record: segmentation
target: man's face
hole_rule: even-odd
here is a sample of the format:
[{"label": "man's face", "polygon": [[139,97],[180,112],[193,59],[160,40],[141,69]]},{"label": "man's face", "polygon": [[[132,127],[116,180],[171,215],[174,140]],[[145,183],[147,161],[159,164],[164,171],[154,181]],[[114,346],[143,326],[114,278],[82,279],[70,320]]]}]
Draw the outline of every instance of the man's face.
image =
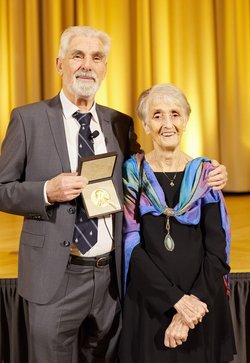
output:
[{"label": "man's face", "polygon": [[98,38],[90,38],[80,35],[72,38],[70,42],[64,58],[57,58],[57,69],[62,78],[63,84],[63,89],[67,97],[74,102],[77,99],[94,99],[95,95],[99,88],[101,83],[105,76],[107,67],[106,60],[102,44]]}]

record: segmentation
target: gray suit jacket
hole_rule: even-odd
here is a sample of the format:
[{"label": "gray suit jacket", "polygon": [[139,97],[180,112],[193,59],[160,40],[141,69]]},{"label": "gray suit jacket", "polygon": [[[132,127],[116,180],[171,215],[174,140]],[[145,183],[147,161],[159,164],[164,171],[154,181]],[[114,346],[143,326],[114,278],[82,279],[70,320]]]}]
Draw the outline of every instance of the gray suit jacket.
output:
[{"label": "gray suit jacket", "polygon": [[[59,95],[50,100],[39,102],[14,109],[11,114],[11,119],[3,145],[0,160],[0,211],[24,216],[24,221],[20,239],[18,286],[20,295],[30,301],[43,304],[48,302],[52,299],[60,284],[67,265],[73,233],[75,217],[75,200],[70,202],[58,203],[46,208],[43,194],[44,182],[63,172],[70,172],[70,166],[60,100]],[[106,141],[107,151],[116,151],[118,155],[113,177],[114,183],[122,201],[122,163],[130,154],[138,151],[139,147],[133,129],[133,122],[130,117],[115,110],[97,104],[97,112]],[[117,271],[120,293],[121,267],[122,212],[114,214],[116,261]]]}]

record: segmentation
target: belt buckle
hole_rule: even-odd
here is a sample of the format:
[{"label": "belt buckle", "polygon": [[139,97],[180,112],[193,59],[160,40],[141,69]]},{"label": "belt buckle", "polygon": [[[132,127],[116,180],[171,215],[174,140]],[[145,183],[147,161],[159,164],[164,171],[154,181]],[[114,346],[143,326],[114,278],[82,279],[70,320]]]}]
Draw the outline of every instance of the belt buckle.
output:
[{"label": "belt buckle", "polygon": [[102,265],[102,263],[101,265],[102,261],[107,261],[107,258],[105,257],[101,257],[97,259],[95,265],[97,268],[101,268],[105,266],[105,264]]}]

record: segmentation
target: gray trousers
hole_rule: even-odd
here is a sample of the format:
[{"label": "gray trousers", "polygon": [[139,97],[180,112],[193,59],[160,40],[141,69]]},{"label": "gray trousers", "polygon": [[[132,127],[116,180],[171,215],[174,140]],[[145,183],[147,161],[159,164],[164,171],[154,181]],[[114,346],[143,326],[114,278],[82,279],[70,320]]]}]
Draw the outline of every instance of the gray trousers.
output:
[{"label": "gray trousers", "polygon": [[74,265],[69,263],[68,267],[61,285],[51,302],[45,305],[41,305],[28,302],[29,316],[29,363],[73,363],[73,347],[78,336],[80,336],[78,344],[78,358],[77,363],[115,363],[117,360],[117,348],[121,327],[121,308],[118,293],[114,261],[112,263],[101,268]]}]

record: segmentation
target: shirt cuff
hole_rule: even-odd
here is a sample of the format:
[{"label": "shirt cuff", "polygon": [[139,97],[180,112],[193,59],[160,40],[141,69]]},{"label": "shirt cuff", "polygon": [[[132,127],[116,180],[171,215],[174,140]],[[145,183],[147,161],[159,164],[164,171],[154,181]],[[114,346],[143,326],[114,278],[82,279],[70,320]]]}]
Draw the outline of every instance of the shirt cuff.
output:
[{"label": "shirt cuff", "polygon": [[54,204],[52,202],[51,204],[48,200],[47,195],[46,188],[48,181],[46,181],[44,185],[44,191],[43,189],[44,196],[45,206],[49,206]]}]

